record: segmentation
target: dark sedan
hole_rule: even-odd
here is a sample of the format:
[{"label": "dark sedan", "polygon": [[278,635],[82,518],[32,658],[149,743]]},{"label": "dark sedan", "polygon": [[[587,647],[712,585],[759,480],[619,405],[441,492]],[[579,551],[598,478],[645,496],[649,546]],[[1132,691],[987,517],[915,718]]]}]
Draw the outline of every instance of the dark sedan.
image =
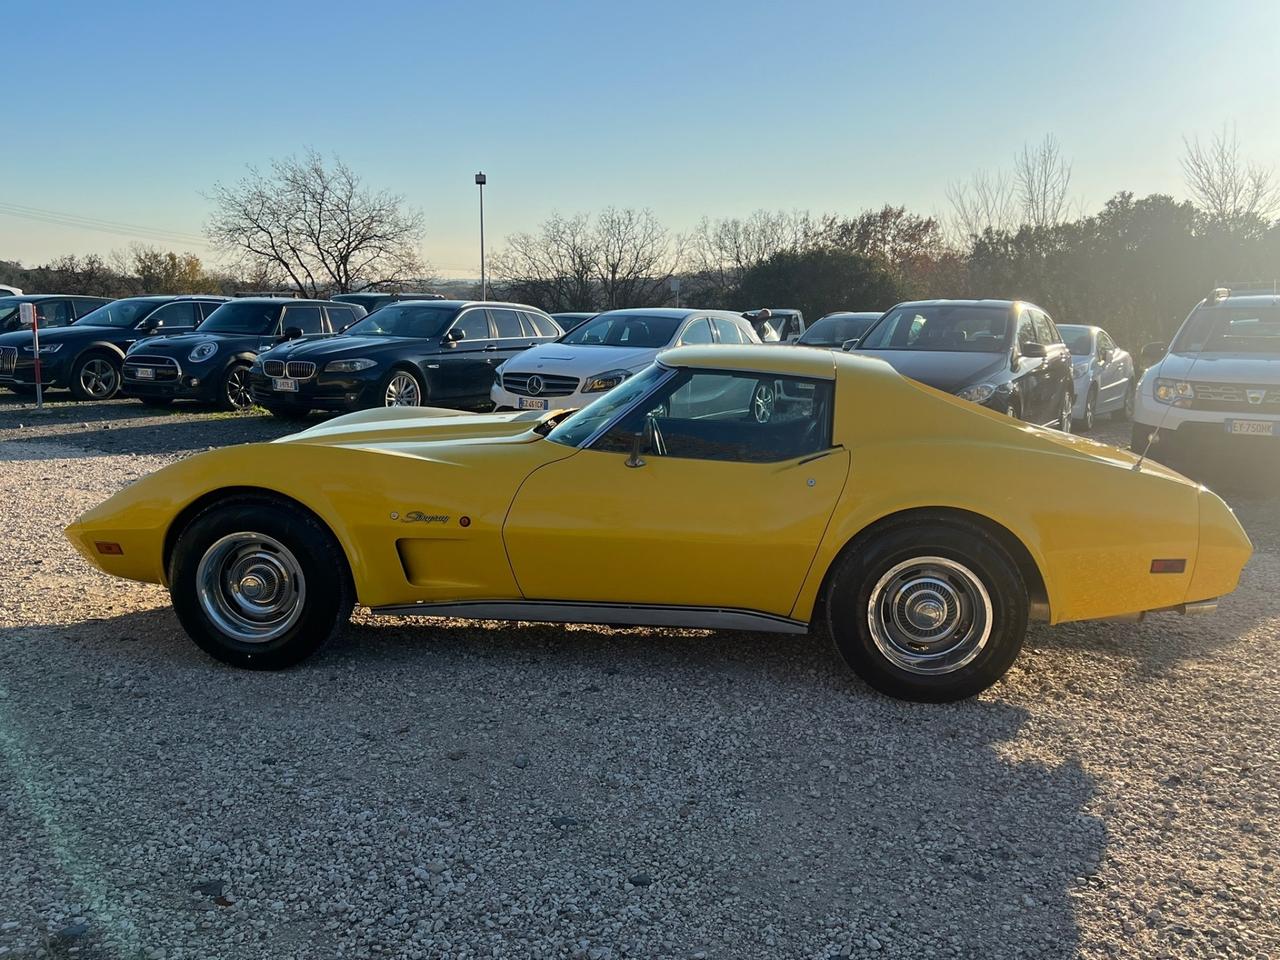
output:
[{"label": "dark sedan", "polygon": [[992,300],[942,300],[898,304],[885,313],[862,338],[855,351],[883,359],[905,376],[1017,418],[1070,432],[1073,401],[1072,358],[1056,327],[1045,311],[1027,302]]},{"label": "dark sedan", "polygon": [[127,354],[123,367],[123,392],[153,405],[164,405],[176,399],[190,399],[215,404],[225,409],[242,409],[253,405],[248,383],[248,373],[257,356],[282,342],[332,334],[364,316],[364,309],[355,304],[313,300],[271,298],[242,298],[223,304],[192,332],[177,336],[168,336],[138,344]]},{"label": "dark sedan", "polygon": [[382,406],[458,405],[486,401],[497,365],[528,348],[557,339],[563,332],[550,316],[535,308],[519,304],[455,301],[403,301],[383,306],[339,336],[316,342],[284,344],[263,355],[250,371],[250,382],[254,400],[279,416],[298,416],[312,409],[343,411]]},{"label": "dark sedan", "polygon": [[[42,382],[46,387],[69,387],[77,400],[107,400],[117,393],[121,384],[121,370],[126,350],[136,342],[170,332],[191,330],[226,299],[219,297],[149,296],[127,298],[110,302],[94,310],[68,326],[42,331],[40,335],[40,355]],[[25,393],[35,389],[35,361],[31,332],[23,330],[0,335],[0,382],[16,392]]]},{"label": "dark sedan", "polygon": [[879,312],[837,312],[826,315],[807,328],[795,342],[797,345],[838,349],[852,349],[876,320],[883,314]]},{"label": "dark sedan", "polygon": [[34,306],[35,319],[41,331],[54,328],[67,326],[101,306],[110,302],[112,298],[79,296],[56,294],[20,295],[5,297],[0,303],[0,332],[10,332],[20,330],[30,330],[30,325],[21,321],[21,303],[30,303]]}]

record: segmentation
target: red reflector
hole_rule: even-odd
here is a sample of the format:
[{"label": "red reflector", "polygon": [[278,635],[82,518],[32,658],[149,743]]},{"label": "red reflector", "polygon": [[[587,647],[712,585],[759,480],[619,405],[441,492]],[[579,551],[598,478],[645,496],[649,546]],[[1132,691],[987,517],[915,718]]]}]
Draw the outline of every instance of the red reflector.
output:
[{"label": "red reflector", "polygon": [[114,542],[96,541],[94,545],[96,550],[101,554],[108,555],[123,555],[123,549],[121,545]]},{"label": "red reflector", "polygon": [[1186,565],[1186,559],[1157,559],[1152,561],[1150,571],[1153,574],[1168,573],[1184,573]]}]

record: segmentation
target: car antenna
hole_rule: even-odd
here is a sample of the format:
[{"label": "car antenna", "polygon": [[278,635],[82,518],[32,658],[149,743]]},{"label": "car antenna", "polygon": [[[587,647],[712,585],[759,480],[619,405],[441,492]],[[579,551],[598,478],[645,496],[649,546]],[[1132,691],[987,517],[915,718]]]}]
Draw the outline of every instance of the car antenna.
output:
[{"label": "car antenna", "polygon": [[[1157,426],[1148,437],[1143,450],[1137,461],[1131,469],[1136,472],[1140,471],[1148,455],[1150,448],[1155,442],[1171,411],[1173,404],[1169,403],[1166,407]],[[1232,294],[1229,288],[1217,287],[1212,290],[1208,298],[1204,301],[1215,305],[1221,302]],[[1187,382],[1191,383],[1191,375],[1203,352],[1204,346],[1208,340],[1207,334],[1204,341],[1197,350],[1191,362],[1184,375]],[[1159,363],[1162,364],[1165,358],[1163,356]]]}]

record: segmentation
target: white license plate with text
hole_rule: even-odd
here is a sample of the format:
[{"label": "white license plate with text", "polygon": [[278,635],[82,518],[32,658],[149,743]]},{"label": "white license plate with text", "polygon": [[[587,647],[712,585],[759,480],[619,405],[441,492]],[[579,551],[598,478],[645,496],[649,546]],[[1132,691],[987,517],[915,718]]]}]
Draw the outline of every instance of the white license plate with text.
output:
[{"label": "white license plate with text", "polygon": [[149,380],[155,380],[155,370],[152,368],[136,368],[136,375],[138,379]]},{"label": "white license plate with text", "polygon": [[287,378],[273,378],[273,389],[277,392],[298,392],[298,381]]},{"label": "white license plate with text", "polygon": [[548,401],[544,399],[526,398],[519,398],[519,408],[530,410],[544,410],[548,409]]},{"label": "white license plate with text", "polygon": [[1275,436],[1275,423],[1271,421],[1241,420],[1236,419],[1226,421],[1227,431],[1234,435]]}]

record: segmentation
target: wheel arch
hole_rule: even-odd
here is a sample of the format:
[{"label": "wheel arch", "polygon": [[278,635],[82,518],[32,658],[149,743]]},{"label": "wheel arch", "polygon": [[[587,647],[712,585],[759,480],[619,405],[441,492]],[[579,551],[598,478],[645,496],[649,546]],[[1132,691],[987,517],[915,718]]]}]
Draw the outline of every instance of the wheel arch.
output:
[{"label": "wheel arch", "polygon": [[162,566],[166,587],[170,582],[170,568],[174,550],[181,534],[199,514],[220,503],[233,500],[258,501],[298,510],[308,515],[324,528],[337,542],[345,560],[345,574],[354,594],[355,588],[351,557],[347,546],[343,539],[321,515],[297,499],[267,488],[251,486],[221,487],[201,495],[182,508],[174,517],[165,532],[162,551]]},{"label": "wheel arch", "polygon": [[930,506],[906,509],[885,515],[871,522],[858,531],[836,552],[823,575],[814,606],[813,621],[818,619],[820,609],[824,606],[832,577],[846,555],[871,539],[896,526],[920,523],[944,523],[960,526],[976,527],[993,538],[1013,559],[1027,587],[1031,620],[1050,621],[1050,610],[1047,589],[1040,568],[1029,549],[1017,535],[1003,525],[981,514],[955,507]]}]

